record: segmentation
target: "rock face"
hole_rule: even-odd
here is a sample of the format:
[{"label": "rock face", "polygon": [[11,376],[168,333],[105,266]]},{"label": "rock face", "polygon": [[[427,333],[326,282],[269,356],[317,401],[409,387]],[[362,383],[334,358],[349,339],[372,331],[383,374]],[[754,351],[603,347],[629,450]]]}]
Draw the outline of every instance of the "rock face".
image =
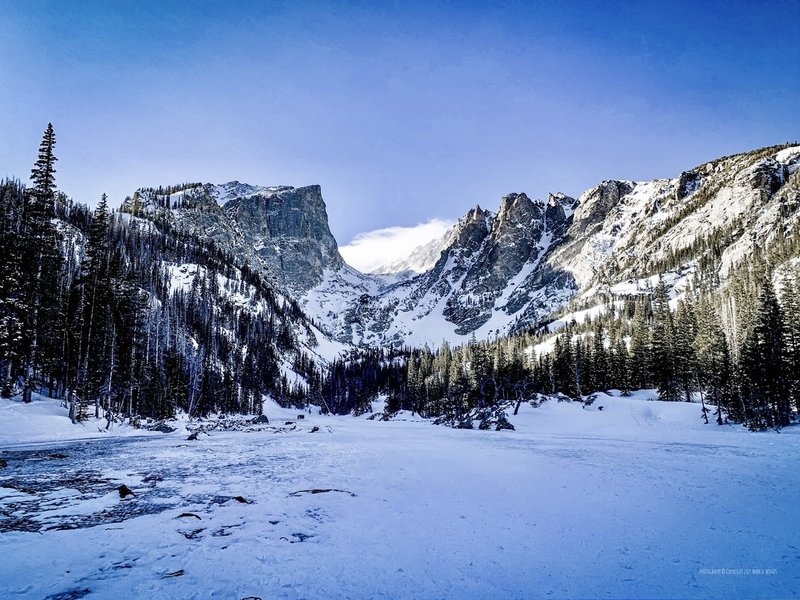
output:
[{"label": "rock face", "polygon": [[682,173],[675,178],[642,182],[607,180],[590,189],[575,200],[562,194],[550,195],[546,203],[531,199],[524,194],[509,194],[502,199],[497,214],[479,208],[471,209],[447,235],[439,261],[427,272],[373,294],[363,295],[346,313],[343,327],[332,332],[354,343],[439,344],[444,338],[455,343],[474,335],[481,339],[547,323],[549,315],[580,294],[589,302],[596,292],[623,293],[640,277],[695,272],[703,256],[705,268],[723,282],[731,266],[751,253],[754,243],[763,243],[776,235],[786,235],[789,226],[800,222],[800,146],[767,148],[719,159]]},{"label": "rock face", "polygon": [[279,283],[290,291],[301,294],[321,282],[323,272],[327,269],[340,269],[343,264],[336,241],[329,229],[327,214],[319,185],[298,188],[284,188],[274,192],[259,192],[230,200],[222,207],[229,220],[237,225],[247,244],[251,246],[264,264],[275,267]]},{"label": "rock face", "polygon": [[[464,336],[481,327],[490,319],[495,308],[499,311],[511,309],[514,313],[526,303],[519,302],[525,281],[511,282],[527,267],[535,267],[554,241],[554,232],[548,228],[546,216],[547,207],[541,201],[533,201],[523,194],[509,194],[502,198],[497,214],[486,213],[485,218],[486,229],[480,245],[473,248],[465,247],[461,249],[467,260],[462,261],[464,273],[449,300],[443,314],[447,320],[457,325],[456,332]],[[515,300],[511,307],[500,299],[514,283],[518,284],[507,297],[514,296]]]},{"label": "rock face", "polygon": [[215,243],[265,275],[279,288],[293,297],[299,297],[322,281],[324,271],[341,269],[344,264],[335,239],[329,229],[326,209],[319,185],[296,188],[288,186],[263,187],[233,182],[219,185],[205,184],[171,193],[166,190],[139,190],[123,206],[123,210],[170,221],[173,226],[187,233]]},{"label": "rock face", "polygon": [[731,266],[752,251],[753,243],[762,244],[775,235],[784,235],[787,226],[797,221],[800,202],[800,147],[772,147],[719,159],[682,173],[678,177],[647,182],[607,181],[581,194],[572,223],[562,244],[553,251],[548,261],[554,268],[572,273],[580,289],[590,292],[613,289],[616,283],[683,268],[696,268],[700,258],[705,256],[716,276],[724,280]]},{"label": "rock face", "polygon": [[568,298],[574,293],[571,277],[564,273],[553,273],[543,261],[547,253],[561,241],[571,221],[575,200],[562,194],[550,197],[547,204],[519,192],[502,197],[499,212],[493,213],[478,206],[467,213],[445,237],[446,243],[437,262],[428,272],[360,297],[359,301],[346,309],[345,317],[332,332],[338,338],[360,344],[382,344],[425,343],[437,345],[444,339],[457,340],[475,333],[479,338],[510,332],[525,319],[536,321],[552,311],[556,297]]}]

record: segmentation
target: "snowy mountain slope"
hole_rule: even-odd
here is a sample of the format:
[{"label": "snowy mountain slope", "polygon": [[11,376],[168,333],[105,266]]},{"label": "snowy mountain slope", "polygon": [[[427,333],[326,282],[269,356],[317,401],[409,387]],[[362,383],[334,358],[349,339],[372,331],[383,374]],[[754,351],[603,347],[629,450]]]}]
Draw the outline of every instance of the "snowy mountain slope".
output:
[{"label": "snowy mountain slope", "polygon": [[666,275],[684,290],[694,275],[723,282],[731,266],[751,252],[754,244],[764,244],[775,235],[784,235],[800,221],[800,146],[767,148],[712,161],[672,178],[647,182],[606,181],[583,193],[577,201],[562,195],[550,196],[543,214],[542,204],[515,193],[504,198],[496,215],[477,209],[469,212],[454,229],[438,263],[426,273],[384,292],[375,302],[363,302],[350,318],[364,333],[363,341],[405,342],[439,344],[444,338],[455,343],[474,333],[480,340],[537,325],[579,293],[585,300],[599,291],[620,295],[627,293],[626,282]]},{"label": "snowy mountain slope", "polygon": [[[217,186],[206,184],[159,196],[158,192],[140,190],[123,209],[166,221],[187,234],[218,244],[238,260],[263,274],[288,296],[295,298],[315,324],[341,342],[352,344],[402,344],[408,341],[437,344],[443,339],[457,340],[484,326],[484,337],[509,331],[523,307],[540,319],[552,310],[553,294],[533,289],[543,276],[536,268],[553,245],[563,236],[575,201],[563,195],[551,196],[547,204],[529,199],[525,194],[511,194],[503,198],[497,215],[478,207],[470,212],[449,232],[414,258],[430,262],[433,255],[439,253],[431,269],[411,279],[394,283],[386,278],[362,274],[346,265],[330,232],[319,185],[301,188],[261,187],[233,182]],[[567,277],[556,280],[558,291],[571,285]],[[405,265],[423,264],[412,260]]]},{"label": "snowy mountain slope", "polygon": [[328,225],[326,210],[319,185],[296,188],[285,186],[266,187],[230,182],[222,185],[203,184],[172,194],[160,194],[154,190],[138,190],[133,199],[123,204],[122,210],[164,221],[183,232],[199,239],[218,244],[235,258],[263,274],[277,286],[296,298],[321,281],[325,269],[339,269],[344,264]]},{"label": "snowy mountain slope", "polygon": [[[280,237],[264,250],[266,235],[271,227],[279,231],[301,232],[308,229],[316,215],[311,210],[299,210],[302,204],[312,205],[319,196],[319,188],[257,187],[234,183],[220,186],[194,185],[181,189],[141,189],[124,203],[117,218],[131,227],[143,228],[157,238],[164,234],[179,232],[187,247],[199,247],[195,254],[205,256],[202,264],[183,258],[192,251],[153,253],[153,268],[163,282],[167,299],[153,309],[157,311],[170,310],[169,303],[177,297],[184,302],[196,297],[209,306],[212,314],[211,328],[241,354],[240,364],[252,350],[242,336],[253,336],[272,348],[266,350],[275,362],[280,376],[290,388],[306,387],[309,374],[305,368],[312,364],[323,366],[350,349],[333,340],[306,317],[297,305],[288,289],[279,285],[291,271],[303,271],[312,278],[308,264],[324,264],[329,260],[341,265],[332,235],[328,246],[316,245],[311,253],[302,247],[303,237],[298,233],[289,245]],[[285,270],[275,269],[271,258],[279,252],[285,260],[279,263]],[[235,197],[220,207],[216,200],[243,192],[248,195]],[[241,324],[256,320],[261,324],[243,333]],[[283,212],[292,218],[286,227],[281,222]],[[293,278],[298,290],[303,284],[303,279]],[[232,316],[239,325],[224,325]],[[258,205],[265,205],[267,209],[259,212]]]},{"label": "snowy mountain slope", "polygon": [[288,301],[297,301],[311,321],[319,344],[340,353],[347,349],[340,344],[352,342],[346,335],[332,336],[340,313],[357,304],[361,296],[376,296],[387,283],[381,278],[363,274],[346,265],[338,251],[337,243],[329,228],[326,210],[320,187],[315,185],[297,188],[286,186],[256,186],[233,181],[220,185],[197,184],[185,189],[140,189],[122,205],[122,211],[169,226],[194,239],[214,245],[223,251],[227,260],[238,266],[245,266],[263,277]]},{"label": "snowy mountain slope", "polygon": [[780,149],[770,148],[715,160],[683,173],[677,178],[640,183],[627,181],[607,181],[581,195],[567,242],[554,252],[549,262],[553,267],[570,271],[583,289],[604,280],[613,283],[638,275],[649,275],[687,264],[691,259],[713,253],[717,259],[712,267],[724,278],[732,264],[748,254],[754,243],[763,243],[797,222],[800,195],[800,146]]},{"label": "snowy mountain slope", "polygon": [[443,239],[446,245],[435,265],[427,272],[382,290],[379,296],[364,298],[347,314],[345,335],[357,343],[425,344],[437,345],[444,340],[456,342],[464,340],[474,332],[478,337],[487,338],[512,331],[521,319],[539,320],[571,296],[572,283],[569,277],[549,272],[543,260],[549,251],[559,243],[564,235],[574,209],[574,200],[562,194],[549,197],[547,204],[522,194],[509,194],[503,198],[497,214],[477,207],[469,211]]},{"label": "snowy mountain slope", "polygon": [[[245,312],[254,317],[267,321],[275,319],[269,303],[254,286],[245,282],[240,271],[234,268],[227,276],[197,264],[183,262],[179,264],[163,261],[161,267],[169,294],[191,294],[198,281],[214,280],[205,293],[207,298],[213,298],[213,302],[226,310],[233,310],[241,313]],[[328,363],[350,349],[346,346],[330,339],[312,323],[298,316],[289,325],[297,350],[310,356],[323,364]],[[291,380],[303,384],[294,372],[292,364],[293,354],[285,351],[277,354],[281,369]],[[290,298],[278,296],[278,304],[289,313]],[[229,329],[225,333],[231,340],[235,340],[237,333]]]}]

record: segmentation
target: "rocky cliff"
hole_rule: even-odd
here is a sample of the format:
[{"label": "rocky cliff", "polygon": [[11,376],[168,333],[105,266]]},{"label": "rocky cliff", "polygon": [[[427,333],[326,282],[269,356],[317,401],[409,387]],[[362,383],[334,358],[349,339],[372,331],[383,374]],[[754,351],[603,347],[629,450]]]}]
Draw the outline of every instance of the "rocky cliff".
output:
[{"label": "rocky cliff", "polygon": [[123,204],[123,210],[155,219],[164,219],[181,231],[215,243],[262,273],[281,289],[298,298],[320,283],[326,270],[340,270],[344,264],[329,226],[320,186],[314,185],[297,188],[286,186],[263,187],[234,182],[219,185],[205,184],[175,191],[167,189],[141,189]]}]

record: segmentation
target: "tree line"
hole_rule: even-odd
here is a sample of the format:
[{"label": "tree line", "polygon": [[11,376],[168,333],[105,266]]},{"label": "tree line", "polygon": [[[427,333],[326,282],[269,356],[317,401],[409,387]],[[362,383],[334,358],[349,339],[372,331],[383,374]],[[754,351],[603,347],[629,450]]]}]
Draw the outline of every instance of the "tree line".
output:
[{"label": "tree line", "polygon": [[475,408],[494,407],[509,401],[520,402],[539,394],[558,394],[582,401],[595,393],[617,388],[626,394],[637,389],[656,388],[661,401],[698,401],[705,421],[742,423],[753,430],[778,429],[790,424],[800,408],[800,263],[792,259],[800,255],[800,236],[787,228],[765,248],[755,246],[751,257],[732,268],[725,286],[719,287],[716,272],[703,271],[683,297],[671,299],[669,287],[661,279],[653,289],[625,296],[604,295],[606,310],[580,323],[573,320],[554,333],[546,327],[499,340],[478,342],[474,339],[459,348],[446,343],[434,351],[429,348],[405,349],[391,360],[375,353],[360,360],[357,369],[339,366],[326,385],[331,398],[338,398],[338,405],[353,410],[366,410],[366,406],[347,401],[356,389],[371,397],[387,394],[387,411],[410,410],[425,416],[444,416],[457,421]]},{"label": "tree line", "polygon": [[[385,394],[387,412],[403,410],[460,421],[472,410],[523,402],[539,394],[559,394],[582,401],[599,391],[656,388],[662,401],[700,400],[706,421],[742,423],[755,430],[787,426],[800,408],[800,301],[798,297],[800,232],[788,219],[766,247],[754,246],[753,256],[732,268],[724,286],[718,278],[721,244],[735,232],[717,229],[703,244],[693,289],[677,300],[663,281],[643,294],[597,296],[608,307],[594,318],[570,323],[553,333],[547,327],[491,341],[472,340],[461,346],[361,349],[323,365],[309,352],[315,343],[313,327],[297,304],[274,290],[261,275],[212,242],[202,242],[174,228],[158,211],[147,213],[135,196],[118,212],[110,211],[104,195],[93,211],[69,199],[55,188],[55,132],[47,125],[28,187],[13,179],[0,183],[0,395],[20,394],[29,403],[35,390],[69,403],[75,422],[94,416],[169,418],[179,410],[198,416],[212,412],[261,413],[264,397],[339,414],[367,412],[373,399]],[[187,208],[169,196],[198,186],[190,183],[150,190],[161,208]]]}]

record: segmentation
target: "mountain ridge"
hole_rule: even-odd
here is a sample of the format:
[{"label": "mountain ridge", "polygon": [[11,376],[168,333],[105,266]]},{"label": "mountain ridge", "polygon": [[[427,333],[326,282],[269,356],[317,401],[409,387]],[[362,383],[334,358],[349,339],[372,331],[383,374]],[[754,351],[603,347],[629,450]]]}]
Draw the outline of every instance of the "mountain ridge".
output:
[{"label": "mountain ridge", "polygon": [[[746,255],[750,238],[773,235],[779,215],[797,216],[796,188],[800,163],[800,146],[784,145],[765,148],[708,161],[673,178],[648,181],[604,180],[575,199],[563,194],[549,194],[546,202],[518,192],[503,196],[496,213],[474,206],[444,236],[410,252],[411,260],[397,261],[397,270],[389,276],[362,273],[346,264],[330,229],[320,186],[256,186],[235,181],[216,186],[205,184],[183,190],[178,209],[173,208],[177,199],[158,200],[141,191],[136,192],[151,204],[168,206],[150,211],[152,218],[166,218],[188,233],[215,240],[262,273],[293,298],[330,338],[353,346],[456,343],[471,336],[486,339],[542,325],[550,315],[576,297],[610,289],[613,283],[705,261],[704,265],[722,279],[736,258]],[[722,232],[731,239],[708,241]],[[427,267],[417,272],[407,266],[417,264]]]}]

